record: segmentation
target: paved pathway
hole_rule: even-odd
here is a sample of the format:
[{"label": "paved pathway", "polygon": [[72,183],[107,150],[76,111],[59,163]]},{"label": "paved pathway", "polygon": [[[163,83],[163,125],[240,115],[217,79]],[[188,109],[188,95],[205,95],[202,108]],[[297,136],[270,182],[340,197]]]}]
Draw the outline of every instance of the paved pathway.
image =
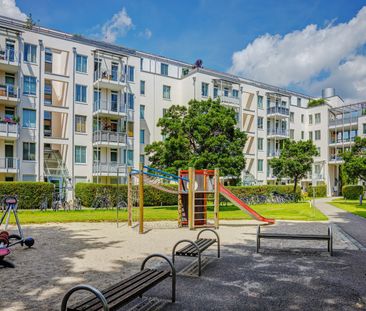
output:
[{"label": "paved pathway", "polygon": [[361,249],[366,250],[366,218],[361,217],[348,212],[344,210],[338,208],[328,203],[335,198],[324,198],[315,200],[315,205],[323,214],[327,215],[330,221],[338,226],[347,234],[356,241],[356,245]]}]

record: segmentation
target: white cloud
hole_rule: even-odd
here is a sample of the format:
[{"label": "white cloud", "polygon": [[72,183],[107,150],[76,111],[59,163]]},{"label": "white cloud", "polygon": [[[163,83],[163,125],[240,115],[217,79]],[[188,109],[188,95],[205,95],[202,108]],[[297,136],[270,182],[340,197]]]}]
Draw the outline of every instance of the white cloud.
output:
[{"label": "white cloud", "polygon": [[150,39],[152,36],[152,31],[150,29],[146,28],[145,29],[144,31],[139,33],[139,36],[142,37],[147,38],[145,39]]},{"label": "white cloud", "polygon": [[0,15],[12,18],[21,20],[25,20],[27,17],[17,6],[15,0],[0,0]]},{"label": "white cloud", "polygon": [[365,89],[366,71],[366,57],[357,51],[366,44],[366,7],[363,7],[353,19],[346,23],[335,24],[334,20],[322,29],[312,23],[301,30],[292,32],[283,36],[266,34],[257,38],[243,49],[234,53],[232,59],[231,73],[242,75],[246,77],[281,86],[295,85],[318,96],[322,87],[331,86],[336,88],[339,95],[354,100],[366,97]]},{"label": "white cloud", "polygon": [[125,8],[121,9],[118,13],[114,14],[112,18],[105,23],[101,28],[101,35],[103,40],[109,43],[114,43],[117,39],[119,37],[125,36],[127,32],[131,29],[133,25],[132,20],[128,15],[126,10]]}]

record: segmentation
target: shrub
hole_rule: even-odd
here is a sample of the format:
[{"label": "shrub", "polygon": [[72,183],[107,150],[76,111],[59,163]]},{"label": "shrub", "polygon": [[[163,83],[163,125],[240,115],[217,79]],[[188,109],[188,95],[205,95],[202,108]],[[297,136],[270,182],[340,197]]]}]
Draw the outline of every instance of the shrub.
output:
[{"label": "shrub", "polygon": [[315,188],[315,197],[319,198],[322,197],[326,197],[327,195],[327,186],[325,185],[318,185],[316,186],[308,186],[307,190],[309,198],[313,197],[313,192]]},{"label": "shrub", "polygon": [[18,209],[34,209],[39,208],[41,203],[46,196],[50,205],[52,200],[52,196],[54,189],[54,185],[50,183],[44,182],[0,182],[0,196],[7,195],[17,195],[18,199]]},{"label": "shrub", "polygon": [[343,196],[345,199],[354,200],[359,199],[359,195],[363,195],[364,190],[363,186],[359,185],[344,185],[342,189]]},{"label": "shrub", "polygon": [[325,104],[325,99],[321,98],[319,99],[315,99],[309,100],[308,104],[308,108],[319,106]]}]

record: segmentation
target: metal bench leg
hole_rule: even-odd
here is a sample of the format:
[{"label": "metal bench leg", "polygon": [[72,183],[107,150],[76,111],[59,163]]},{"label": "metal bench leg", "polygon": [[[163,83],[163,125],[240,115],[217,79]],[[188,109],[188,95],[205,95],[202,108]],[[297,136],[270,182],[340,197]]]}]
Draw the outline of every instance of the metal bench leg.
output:
[{"label": "metal bench leg", "polygon": [[198,250],[198,276],[201,276],[201,253],[199,249]]},{"label": "metal bench leg", "polygon": [[332,228],[330,225],[328,228],[329,241],[328,239],[328,251],[329,251],[331,256],[333,256],[333,235]]},{"label": "metal bench leg", "polygon": [[207,228],[202,230],[198,233],[197,237],[197,241],[199,239],[201,234],[206,231],[210,231],[210,232],[214,233],[217,239],[218,249],[218,258],[220,258],[220,239],[218,234],[215,230]]},{"label": "metal bench leg", "polygon": [[257,229],[256,244],[256,253],[259,253],[260,245],[260,226],[258,226]]}]

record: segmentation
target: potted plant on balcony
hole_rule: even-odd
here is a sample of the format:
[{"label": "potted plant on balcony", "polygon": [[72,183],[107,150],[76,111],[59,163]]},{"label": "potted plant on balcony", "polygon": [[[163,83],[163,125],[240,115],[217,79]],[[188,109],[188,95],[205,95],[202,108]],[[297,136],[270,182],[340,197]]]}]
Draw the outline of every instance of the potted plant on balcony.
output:
[{"label": "potted plant on balcony", "polygon": [[13,116],[12,120],[14,124],[15,122],[17,125],[20,121],[20,117],[18,116]]}]

